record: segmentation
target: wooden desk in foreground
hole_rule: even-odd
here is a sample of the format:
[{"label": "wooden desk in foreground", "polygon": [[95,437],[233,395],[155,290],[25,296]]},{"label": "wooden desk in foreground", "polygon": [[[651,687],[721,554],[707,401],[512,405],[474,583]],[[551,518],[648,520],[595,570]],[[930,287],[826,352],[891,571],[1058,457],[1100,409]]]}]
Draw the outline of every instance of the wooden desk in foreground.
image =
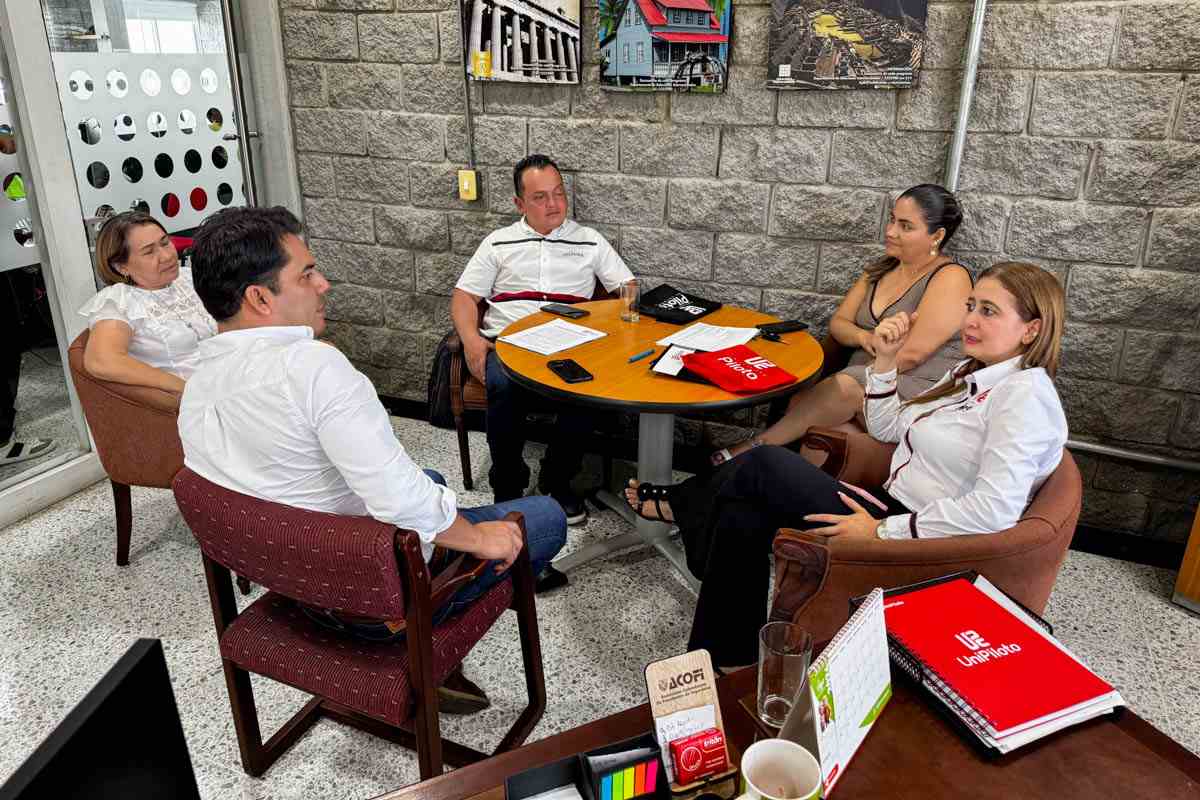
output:
[{"label": "wooden desk in foreground", "polygon": [[[1129,710],[1118,717],[1095,720],[1056,734],[996,761],[985,761],[907,680],[895,678],[893,698],[834,790],[833,797],[851,800],[866,798],[968,798],[978,800],[1103,798],[1181,800],[1200,797],[1200,759]],[[381,796],[378,800],[504,800],[504,779],[527,769],[651,730],[649,705],[641,705],[441,776]],[[740,751],[752,743],[757,729],[737,701],[755,687],[756,675],[754,669],[745,669],[719,680],[720,701],[733,756],[740,760]]]}]

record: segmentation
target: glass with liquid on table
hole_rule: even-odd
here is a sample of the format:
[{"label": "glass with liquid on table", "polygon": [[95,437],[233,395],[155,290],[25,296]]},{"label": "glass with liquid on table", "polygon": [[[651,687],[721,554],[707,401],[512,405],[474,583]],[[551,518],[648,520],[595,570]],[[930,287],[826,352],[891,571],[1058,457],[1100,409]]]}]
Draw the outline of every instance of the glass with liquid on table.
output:
[{"label": "glass with liquid on table", "polygon": [[767,724],[777,728],[782,727],[798,691],[807,677],[807,673],[812,654],[812,637],[806,630],[791,622],[769,622],[759,630],[760,654],[758,669],[758,687],[757,708],[760,719]]},{"label": "glass with liquid on table", "polygon": [[622,283],[620,287],[621,317],[622,321],[631,322],[638,322],[640,318],[639,308],[640,298],[640,282],[635,278]]}]

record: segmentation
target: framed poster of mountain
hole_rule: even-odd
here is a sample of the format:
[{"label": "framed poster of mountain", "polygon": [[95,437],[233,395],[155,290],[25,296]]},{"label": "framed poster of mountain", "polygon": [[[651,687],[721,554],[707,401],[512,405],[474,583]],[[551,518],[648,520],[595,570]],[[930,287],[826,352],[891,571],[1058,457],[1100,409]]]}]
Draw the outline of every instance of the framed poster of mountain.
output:
[{"label": "framed poster of mountain", "polygon": [[462,0],[461,8],[463,28],[467,33],[464,39],[465,59],[468,74],[472,79],[549,84],[578,84],[580,80],[580,0]]},{"label": "framed poster of mountain", "polygon": [[778,89],[899,89],[914,87],[923,55],[928,0],[773,0],[771,26],[768,39],[768,87]]},{"label": "framed poster of mountain", "polygon": [[732,0],[599,0],[598,46],[601,58],[600,83],[603,89],[622,91],[672,91],[716,94],[723,92],[726,85]]}]

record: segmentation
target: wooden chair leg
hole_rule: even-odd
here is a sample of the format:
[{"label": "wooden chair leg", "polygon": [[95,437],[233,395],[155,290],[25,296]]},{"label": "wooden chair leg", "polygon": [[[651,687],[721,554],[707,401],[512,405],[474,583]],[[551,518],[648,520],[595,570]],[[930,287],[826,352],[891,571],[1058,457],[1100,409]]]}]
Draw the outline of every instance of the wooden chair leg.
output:
[{"label": "wooden chair leg", "polygon": [[513,585],[513,596],[512,607],[517,614],[527,692],[529,703],[496,748],[494,754],[501,753],[523,744],[543,715],[546,704],[546,694],[543,662],[534,596],[534,578],[526,547],[521,552],[511,570]]},{"label": "wooden chair leg", "polygon": [[455,416],[455,423],[458,441],[458,445],[462,470],[464,487],[468,490],[473,490],[473,475],[472,477],[469,443],[464,415],[460,414]]},{"label": "wooden chair leg", "polygon": [[132,522],[131,493],[129,485],[110,480],[115,508],[117,541],[116,562],[118,566],[127,566],[129,562],[129,556]]},{"label": "wooden chair leg", "polygon": [[236,583],[242,595],[249,595],[251,592],[251,582],[246,578],[244,576],[238,575],[236,579]]}]

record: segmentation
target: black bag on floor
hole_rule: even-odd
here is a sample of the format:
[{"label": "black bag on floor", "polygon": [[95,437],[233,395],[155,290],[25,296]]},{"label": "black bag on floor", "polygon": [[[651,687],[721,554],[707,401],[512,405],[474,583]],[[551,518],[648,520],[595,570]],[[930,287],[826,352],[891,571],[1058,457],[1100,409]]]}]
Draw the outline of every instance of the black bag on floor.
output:
[{"label": "black bag on floor", "polygon": [[450,398],[450,377],[452,354],[448,346],[449,339],[456,334],[453,329],[440,340],[435,353],[427,389],[427,399],[429,422],[436,427],[451,429],[455,427]]}]

